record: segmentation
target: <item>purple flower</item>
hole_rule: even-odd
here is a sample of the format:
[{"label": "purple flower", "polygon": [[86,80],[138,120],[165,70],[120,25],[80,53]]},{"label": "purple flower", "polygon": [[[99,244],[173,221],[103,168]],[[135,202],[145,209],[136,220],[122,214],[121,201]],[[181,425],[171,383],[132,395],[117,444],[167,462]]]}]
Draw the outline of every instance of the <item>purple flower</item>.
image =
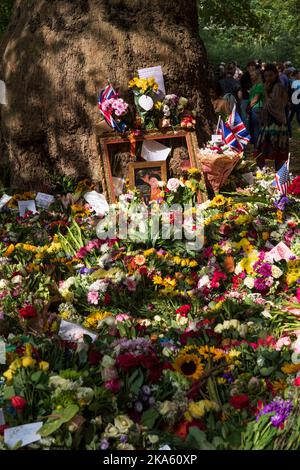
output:
[{"label": "purple flower", "polygon": [[274,202],[275,207],[280,210],[283,211],[285,210],[286,206],[287,205],[291,202],[288,197],[284,196],[282,196],[280,200],[278,202]]},{"label": "purple flower", "polygon": [[259,292],[264,293],[268,291],[268,288],[266,284],[262,278],[256,278],[254,281],[254,285],[255,289]]},{"label": "purple flower", "polygon": [[107,439],[102,439],[100,443],[100,448],[101,450],[105,450],[108,449],[109,445],[109,443]]},{"label": "purple flower", "polygon": [[259,413],[256,419],[258,421],[261,416],[266,414],[275,413],[274,415],[270,417],[270,421],[274,427],[280,427],[289,416],[293,408],[292,402],[289,400],[286,401],[282,399],[277,399],[266,405],[264,407]]},{"label": "purple flower", "polygon": [[264,263],[266,264],[262,264],[257,270],[257,272],[261,275],[265,277],[268,277],[272,275],[272,269],[270,264]]},{"label": "purple flower", "polygon": [[126,443],[127,441],[127,436],[125,435],[121,435],[120,438],[120,442],[122,443]]}]

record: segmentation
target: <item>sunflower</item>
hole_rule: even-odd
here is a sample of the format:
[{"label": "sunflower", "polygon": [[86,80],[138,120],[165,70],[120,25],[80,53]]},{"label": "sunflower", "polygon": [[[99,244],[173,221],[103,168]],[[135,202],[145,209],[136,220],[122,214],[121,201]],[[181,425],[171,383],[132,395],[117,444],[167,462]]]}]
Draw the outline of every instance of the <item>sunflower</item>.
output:
[{"label": "sunflower", "polygon": [[201,364],[200,359],[196,354],[180,354],[176,359],[173,364],[174,369],[178,372],[182,374],[187,378],[193,380],[198,380],[201,376],[203,372],[204,366]]},{"label": "sunflower", "polygon": [[217,197],[216,195],[212,201],[212,207],[213,205],[219,207],[217,206],[222,206],[226,203],[226,199],[221,195],[217,195]]}]

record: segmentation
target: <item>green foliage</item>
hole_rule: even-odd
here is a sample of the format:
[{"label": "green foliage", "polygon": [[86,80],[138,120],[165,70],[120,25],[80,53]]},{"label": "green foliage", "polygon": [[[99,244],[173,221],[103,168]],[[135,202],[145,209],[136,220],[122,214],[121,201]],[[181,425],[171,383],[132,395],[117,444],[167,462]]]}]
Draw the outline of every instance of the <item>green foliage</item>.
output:
[{"label": "green foliage", "polygon": [[291,60],[297,65],[300,61],[300,43],[297,32],[298,24],[298,14],[300,6],[300,0],[288,0],[284,2],[277,0],[252,0],[248,2],[229,1],[221,8],[219,3],[219,12],[217,12],[218,2],[213,1],[212,3],[200,2],[205,7],[199,10],[201,36],[205,43],[207,48],[210,62],[216,66],[220,61],[228,62],[235,60],[244,67],[248,61],[254,58],[260,58],[266,62]]},{"label": "green foliage", "polygon": [[11,15],[14,2],[14,0],[0,0],[0,37],[2,36],[5,31],[10,20]]}]

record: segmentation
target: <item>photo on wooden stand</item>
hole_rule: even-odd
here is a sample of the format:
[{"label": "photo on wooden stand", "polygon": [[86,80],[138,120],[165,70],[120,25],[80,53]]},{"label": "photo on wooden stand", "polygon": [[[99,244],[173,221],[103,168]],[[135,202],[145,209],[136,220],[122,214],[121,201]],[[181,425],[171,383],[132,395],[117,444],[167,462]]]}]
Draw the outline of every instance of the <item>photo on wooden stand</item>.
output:
[{"label": "photo on wooden stand", "polygon": [[[130,180],[130,188],[133,189],[136,185],[141,187],[143,182],[144,187],[143,194],[150,200],[150,195],[146,196],[146,188],[149,193],[149,184],[139,178],[134,179],[132,167],[133,164],[145,165],[145,168],[140,167],[142,172],[137,174],[148,180],[148,176],[142,175],[143,171],[153,163],[155,169],[163,160],[165,174],[163,175],[166,182],[168,178],[180,178],[189,167],[198,167],[201,171],[201,165],[197,158],[198,146],[197,138],[195,132],[189,132],[182,130],[167,130],[163,132],[153,131],[149,131],[134,137],[124,134],[97,135],[97,142],[101,165],[102,176],[101,181],[102,189],[108,201],[114,203],[125,188],[125,184],[128,179]],[[207,199],[203,193],[203,200]]]}]

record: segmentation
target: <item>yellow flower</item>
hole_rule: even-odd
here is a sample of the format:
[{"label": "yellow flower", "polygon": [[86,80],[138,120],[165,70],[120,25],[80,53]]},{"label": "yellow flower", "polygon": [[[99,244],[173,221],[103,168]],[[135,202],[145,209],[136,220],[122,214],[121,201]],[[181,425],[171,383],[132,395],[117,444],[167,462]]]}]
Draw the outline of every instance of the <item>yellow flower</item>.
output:
[{"label": "yellow flower", "polygon": [[109,312],[105,311],[104,312],[100,311],[96,311],[89,315],[85,320],[83,324],[84,327],[89,328],[97,328],[99,322],[103,320],[108,317],[110,317],[113,315]]},{"label": "yellow flower", "polygon": [[202,419],[206,412],[213,410],[217,411],[219,409],[218,405],[214,402],[209,400],[201,400],[198,402],[191,402],[188,407],[188,411],[192,417],[192,418],[197,419]]},{"label": "yellow flower", "polygon": [[41,370],[46,372],[47,370],[48,372],[49,367],[49,363],[45,361],[41,361],[40,363],[39,361],[39,367]]},{"label": "yellow flower", "polygon": [[14,360],[10,365],[9,369],[13,372],[14,372],[22,366],[22,362],[20,358],[18,358]]},{"label": "yellow flower", "polygon": [[32,353],[32,345],[30,343],[26,343],[25,346],[25,355],[31,357]]},{"label": "yellow flower", "polygon": [[241,215],[236,219],[234,220],[235,224],[240,225],[246,225],[250,223],[253,219],[250,215],[246,214],[245,215]]},{"label": "yellow flower", "polygon": [[287,283],[289,286],[297,282],[297,281],[300,277],[300,259],[294,259],[296,260],[292,260],[288,261],[288,269],[286,279]]},{"label": "yellow flower", "polygon": [[22,366],[26,368],[29,367],[33,368],[35,366],[36,362],[36,360],[28,356],[26,356],[21,359],[22,361]]},{"label": "yellow flower", "polygon": [[200,175],[200,172],[198,168],[193,167],[189,169],[188,170],[188,174],[192,176]]},{"label": "yellow flower", "polygon": [[173,288],[175,287],[177,282],[176,279],[172,279],[171,277],[167,276],[163,281],[163,285],[166,287]]},{"label": "yellow flower", "polygon": [[198,264],[196,260],[192,260],[189,262],[189,266],[192,268],[198,266]]},{"label": "yellow flower", "polygon": [[155,253],[156,250],[154,248],[150,248],[150,249],[144,251],[143,253],[145,257],[147,257]]},{"label": "yellow flower", "polygon": [[6,257],[10,256],[13,252],[15,250],[15,246],[12,244],[11,243],[5,252],[4,252],[3,256]]},{"label": "yellow flower", "polygon": [[161,276],[155,275],[154,274],[153,280],[153,284],[156,285],[161,285],[163,284],[163,280]]},{"label": "yellow flower", "polygon": [[66,320],[70,317],[70,313],[67,311],[64,311],[60,312],[59,316],[63,319]]},{"label": "yellow flower", "polygon": [[280,225],[283,221],[283,211],[279,210],[277,210],[276,214],[277,218],[277,221]]},{"label": "yellow flower", "polygon": [[272,383],[273,391],[276,393],[283,391],[284,391],[287,386],[286,382],[284,380],[280,379],[273,382]]},{"label": "yellow flower", "polygon": [[212,205],[211,203],[212,207],[214,205],[218,207],[219,206],[221,206],[225,204],[226,203],[226,199],[221,195],[217,195],[217,197],[216,195],[212,201]]},{"label": "yellow flower", "polygon": [[11,369],[9,369],[3,373],[3,375],[9,382],[12,381],[14,373],[13,372]]},{"label": "yellow flower", "polygon": [[291,375],[297,373],[300,369],[300,363],[296,364],[290,364],[286,363],[281,367],[281,371],[285,374],[287,375]]},{"label": "yellow flower", "polygon": [[268,240],[270,236],[269,232],[262,232],[262,237],[264,241],[267,241]]},{"label": "yellow flower", "polygon": [[181,258],[178,256],[174,256],[172,259],[172,261],[176,264],[180,265],[181,263]]},{"label": "yellow flower", "polygon": [[174,369],[182,374],[187,378],[193,380],[197,380],[201,377],[204,368],[200,361],[200,358],[195,354],[179,354],[173,364]]}]

